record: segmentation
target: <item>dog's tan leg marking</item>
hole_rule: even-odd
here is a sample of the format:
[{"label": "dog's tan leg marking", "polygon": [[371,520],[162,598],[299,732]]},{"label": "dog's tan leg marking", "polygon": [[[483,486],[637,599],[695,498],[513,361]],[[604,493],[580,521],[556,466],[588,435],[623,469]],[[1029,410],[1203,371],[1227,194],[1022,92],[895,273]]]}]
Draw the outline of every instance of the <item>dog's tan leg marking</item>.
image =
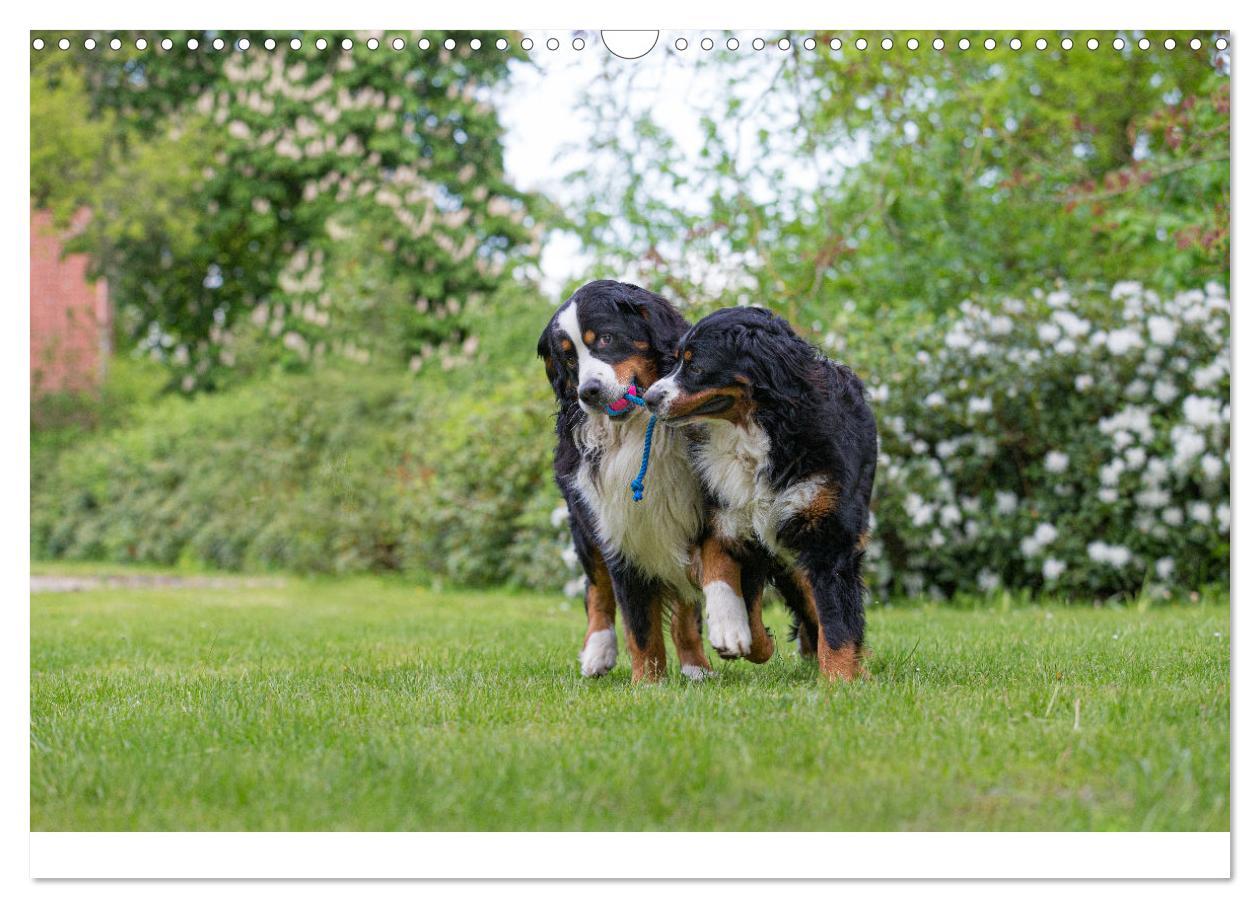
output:
[{"label": "dog's tan leg marking", "polygon": [[803,570],[795,569],[792,573],[792,579],[796,586],[798,593],[803,600],[809,614],[805,616],[799,616],[800,625],[798,629],[798,651],[802,658],[813,660],[817,658],[817,640],[820,633],[815,602],[807,578]]},{"label": "dog's tan leg marking", "polygon": [[721,544],[716,538],[709,538],[703,544],[701,550],[701,563],[702,585],[707,588],[710,583],[718,582],[725,583],[737,597],[744,600],[747,614],[748,628],[751,638],[747,651],[740,654],[747,660],[757,664],[765,663],[773,656],[775,649],[774,642],[763,622],[762,613],[762,593],[758,592],[750,601],[742,587],[741,568],[739,563]]},{"label": "dog's tan leg marking", "polygon": [[702,573],[702,585],[706,587],[712,582],[722,582],[731,588],[736,596],[744,600],[751,641],[747,651],[741,654],[748,661],[758,664],[766,662],[773,656],[775,649],[774,642],[763,622],[762,613],[762,595],[760,591],[750,599],[742,587],[741,565],[722,545],[718,539],[711,537],[704,542],[701,549]]},{"label": "dog's tan leg marking", "polygon": [[662,609],[660,599],[654,598],[649,606],[649,627],[648,638],[645,646],[640,647],[634,633],[628,630],[625,636],[631,656],[632,682],[655,682],[662,679],[666,672],[666,655],[661,618]]},{"label": "dog's tan leg marking", "polygon": [[773,656],[775,649],[774,641],[763,622],[762,609],[763,589],[753,596],[747,602],[752,641],[751,650],[745,658],[749,661],[758,664],[766,663]]},{"label": "dog's tan leg marking", "polygon": [[824,635],[820,632],[818,648],[818,657],[820,672],[828,681],[842,680],[850,682],[869,676],[861,661],[863,656],[855,644],[850,643],[834,650],[827,642]]},{"label": "dog's tan leg marking", "polygon": [[725,549],[718,539],[711,537],[703,542],[700,553],[702,585],[706,600],[706,616],[709,627],[709,641],[723,658],[730,659],[750,655],[752,645],[751,630],[748,621],[747,607],[743,599],[740,565]]},{"label": "dog's tan leg marking", "polygon": [[588,583],[586,598],[587,629],[579,659],[583,675],[595,677],[605,674],[615,666],[617,654],[616,629],[616,605],[610,577],[602,558],[596,553],[595,577]]},{"label": "dog's tan leg marking", "polygon": [[696,607],[690,602],[678,599],[674,604],[671,625],[671,634],[679,661],[682,674],[692,680],[700,680],[708,676],[712,670],[703,646]]},{"label": "dog's tan leg marking", "polygon": [[820,674],[829,681],[843,680],[849,682],[869,676],[861,661],[863,654],[854,643],[845,644],[838,648],[834,648],[827,642],[824,630],[818,620],[817,607],[812,585],[806,572],[800,569],[797,574],[798,583],[814,618],[817,629],[817,656]]}]

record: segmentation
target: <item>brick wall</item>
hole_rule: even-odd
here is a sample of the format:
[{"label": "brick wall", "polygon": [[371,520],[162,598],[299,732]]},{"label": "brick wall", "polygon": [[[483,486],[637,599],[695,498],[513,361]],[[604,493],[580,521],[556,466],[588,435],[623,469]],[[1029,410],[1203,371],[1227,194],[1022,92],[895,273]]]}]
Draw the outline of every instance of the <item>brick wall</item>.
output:
[{"label": "brick wall", "polygon": [[[51,213],[34,209],[31,214],[30,262],[31,272],[30,324],[31,388],[33,398],[50,392],[90,390],[99,386],[104,376],[110,341],[110,313],[106,282],[89,280],[87,276],[87,257],[78,253],[62,257],[62,234],[55,228]],[[72,230],[86,223],[88,212],[79,212]]]}]

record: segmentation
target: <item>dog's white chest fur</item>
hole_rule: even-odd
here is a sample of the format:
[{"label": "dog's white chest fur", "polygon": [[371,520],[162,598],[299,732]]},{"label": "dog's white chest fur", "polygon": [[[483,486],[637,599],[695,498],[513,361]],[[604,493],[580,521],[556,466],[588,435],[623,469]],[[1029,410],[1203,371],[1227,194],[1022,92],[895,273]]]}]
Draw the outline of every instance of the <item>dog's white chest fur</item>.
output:
[{"label": "dog's white chest fur", "polygon": [[714,519],[714,532],[720,537],[733,540],[757,539],[772,552],[787,555],[777,540],[783,524],[809,503],[823,485],[823,477],[809,477],[776,492],[765,477],[769,462],[770,439],[758,425],[741,426],[714,420],[704,423],[708,435],[696,450],[695,465],[705,485],[717,500],[719,507]]},{"label": "dog's white chest fur", "polygon": [[[646,413],[637,413],[617,422],[602,418],[587,418],[574,439],[586,456],[577,474],[577,488],[596,518],[599,533],[609,550],[621,552],[641,571],[672,586],[678,593],[694,598],[699,597],[689,572],[692,548],[699,538],[704,514],[700,484],[688,462],[685,438],[675,430],[658,424],[654,434],[642,501],[633,501],[630,484],[640,471],[647,420]],[[590,454],[597,454],[598,464],[592,469]]]}]

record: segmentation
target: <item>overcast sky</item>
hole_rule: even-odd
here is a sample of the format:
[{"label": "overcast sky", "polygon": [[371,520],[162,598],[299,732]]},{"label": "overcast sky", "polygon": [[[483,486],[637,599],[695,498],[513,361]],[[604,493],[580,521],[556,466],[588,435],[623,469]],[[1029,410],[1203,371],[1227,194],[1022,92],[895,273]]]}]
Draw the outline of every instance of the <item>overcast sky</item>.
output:
[{"label": "overcast sky", "polygon": [[[508,175],[521,189],[539,191],[564,204],[573,197],[574,190],[564,182],[564,175],[579,165],[571,156],[562,165],[556,162],[565,147],[588,145],[594,125],[576,114],[582,91],[600,74],[603,61],[611,59],[615,66],[651,68],[635,81],[635,94],[629,99],[635,112],[649,109],[658,124],[672,134],[686,160],[699,166],[703,135],[697,119],[702,111],[713,110],[727,73],[718,68],[694,66],[704,52],[700,46],[704,32],[662,33],[654,50],[637,61],[623,61],[610,55],[595,32],[584,33],[585,48],[574,50],[572,32],[530,32],[535,43],[529,64],[514,62],[508,97],[500,108],[507,131],[505,152]],[[579,244],[574,236],[555,235],[545,247],[542,259],[543,290],[554,297],[564,294],[583,265]],[[776,50],[772,45],[759,52],[750,50],[753,33],[735,33],[746,51],[765,58],[765,68],[756,67],[747,90],[761,91],[774,75]],[[561,43],[557,51],[546,50],[546,40],[553,36]],[[679,52],[674,45],[680,35],[689,40],[687,49]],[[724,42],[732,33],[714,33],[715,40]],[[688,201],[681,193],[674,203]]]}]

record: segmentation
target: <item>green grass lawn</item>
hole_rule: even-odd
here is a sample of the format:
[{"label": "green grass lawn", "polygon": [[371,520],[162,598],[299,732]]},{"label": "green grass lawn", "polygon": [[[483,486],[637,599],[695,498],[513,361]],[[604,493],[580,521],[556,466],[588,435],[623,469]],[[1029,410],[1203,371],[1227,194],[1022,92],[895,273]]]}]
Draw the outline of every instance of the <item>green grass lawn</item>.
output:
[{"label": "green grass lawn", "polygon": [[631,686],[625,649],[618,669],[605,679],[581,679],[575,658],[584,624],[580,607],[562,607],[559,596],[432,592],[394,582],[360,579],[222,589],[107,589],[31,596],[31,816],[35,830],[976,830],[1223,830],[1229,827],[1229,621],[1223,600],[1150,608],[1036,607],[970,610],[917,604],[871,610],[871,680],[830,688],[791,649],[781,608],[769,612],[781,648],[769,665],[719,664],[717,677],[697,685],[677,676],[658,686]]}]

